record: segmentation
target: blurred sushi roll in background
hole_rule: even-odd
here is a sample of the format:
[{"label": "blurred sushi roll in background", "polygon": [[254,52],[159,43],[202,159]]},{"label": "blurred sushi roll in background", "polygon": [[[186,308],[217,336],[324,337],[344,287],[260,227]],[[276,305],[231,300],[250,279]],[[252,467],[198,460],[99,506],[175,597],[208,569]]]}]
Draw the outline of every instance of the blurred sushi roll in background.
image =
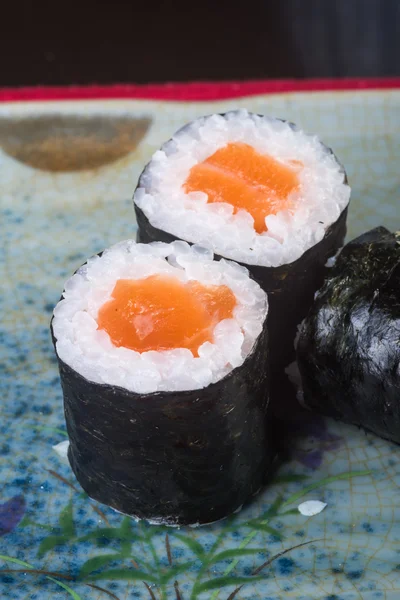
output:
[{"label": "blurred sushi roll in background", "polygon": [[298,363],[301,375],[305,403],[311,408],[324,414],[367,429],[384,438],[400,443],[400,233],[393,234],[383,227],[378,227],[347,244],[329,270],[324,284],[317,294],[315,302],[301,328],[297,348]]},{"label": "blurred sushi roll in background", "polygon": [[294,358],[294,340],[298,326],[307,313],[316,291],[322,283],[326,262],[342,246],[346,231],[346,220],[350,191],[344,170],[332,152],[315,136],[308,135],[292,124],[278,119],[251,114],[244,109],[200,118],[179,130],[153,157],[142,173],[133,199],[138,223],[138,241],[143,242],[183,240],[210,248],[216,256],[233,260],[247,267],[253,277],[268,294],[270,308],[268,317],[271,376],[276,377]]},{"label": "blurred sushi roll in background", "polygon": [[268,307],[267,295],[242,266],[226,260],[214,261],[210,250],[183,242],[142,244],[126,240],[88,260],[67,282],[61,299],[54,311],[52,331],[63,391],[66,423],[70,441],[69,460],[76,477],[89,496],[123,513],[155,523],[177,525],[213,522],[234,512],[262,487],[271,466],[273,453],[268,434],[268,338],[266,322]]}]

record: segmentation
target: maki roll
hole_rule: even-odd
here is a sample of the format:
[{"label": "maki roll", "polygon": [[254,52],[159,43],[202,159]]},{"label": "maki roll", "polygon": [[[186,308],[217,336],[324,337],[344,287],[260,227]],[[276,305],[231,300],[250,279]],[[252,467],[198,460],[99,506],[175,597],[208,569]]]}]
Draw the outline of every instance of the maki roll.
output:
[{"label": "maki roll", "polygon": [[265,357],[267,352],[267,296],[243,267],[228,261],[214,261],[210,250],[180,242],[143,245],[126,240],[88,260],[66,283],[62,298],[55,308],[51,326],[63,390],[66,423],[70,442],[69,461],[78,480],[89,496],[123,513],[154,522],[173,525],[207,523],[220,519],[235,511],[263,485],[271,465],[272,451],[268,434],[268,376]]},{"label": "maki roll", "polygon": [[184,127],[154,155],[140,177],[134,198],[138,227],[138,242],[183,240],[208,247],[219,257],[229,258],[245,266],[268,294],[270,307],[269,315],[270,357],[273,373],[289,364],[294,358],[294,340],[297,327],[307,313],[316,290],[322,283],[325,263],[343,244],[350,191],[344,170],[331,151],[314,136],[308,135],[291,123],[238,110],[223,114],[200,118]]},{"label": "maki roll", "polygon": [[327,415],[369,430],[384,438],[400,443],[400,235],[391,233],[383,227],[378,227],[346,245],[331,268],[323,286],[317,294],[315,302],[301,328],[297,347],[298,363],[302,379],[304,401],[309,407]]}]

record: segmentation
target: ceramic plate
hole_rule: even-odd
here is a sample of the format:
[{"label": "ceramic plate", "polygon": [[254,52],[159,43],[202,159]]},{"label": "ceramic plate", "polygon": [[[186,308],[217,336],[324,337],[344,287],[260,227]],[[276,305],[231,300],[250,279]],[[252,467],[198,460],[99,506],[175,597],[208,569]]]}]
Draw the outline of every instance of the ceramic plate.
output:
[{"label": "ceramic plate", "polygon": [[[139,101],[14,102],[0,104],[0,225],[1,313],[0,352],[1,387],[0,448],[0,598],[18,600],[131,600],[228,600],[297,598],[307,600],[398,599],[400,595],[400,452],[398,447],[367,433],[293,408],[287,424],[289,460],[279,470],[273,483],[235,517],[205,528],[175,529],[138,524],[85,497],[69,467],[53,447],[66,439],[59,377],[49,333],[50,315],[66,280],[87,257],[120,240],[136,236],[131,198],[137,178],[153,151],[179,127],[199,115],[242,107],[292,120],[310,132],[317,132],[345,164],[353,190],[349,221],[349,238],[381,223],[393,230],[399,227],[400,90],[268,95],[223,102],[184,103]],[[322,513],[307,517],[299,513],[297,506],[308,499],[327,503]]]}]

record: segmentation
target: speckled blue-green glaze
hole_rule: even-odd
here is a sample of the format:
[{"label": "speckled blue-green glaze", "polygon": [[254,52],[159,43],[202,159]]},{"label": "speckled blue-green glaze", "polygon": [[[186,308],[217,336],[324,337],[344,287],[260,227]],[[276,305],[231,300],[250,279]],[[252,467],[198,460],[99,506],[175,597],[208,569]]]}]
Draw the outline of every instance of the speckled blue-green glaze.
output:
[{"label": "speckled blue-green glaze", "polygon": [[[2,399],[0,405],[0,556],[0,598],[18,600],[59,600],[143,599],[226,600],[238,586],[232,579],[222,579],[215,589],[205,589],[206,583],[220,577],[249,578],[234,598],[270,600],[289,598],[309,600],[396,599],[400,597],[400,448],[350,427],[299,412],[291,414],[287,447],[291,458],[276,475],[294,474],[305,479],[287,482],[279,479],[233,519],[198,529],[169,529],[140,525],[85,497],[69,468],[51,447],[66,438],[58,373],[49,333],[49,321],[65,280],[89,256],[119,240],[135,236],[131,198],[138,174],[153,151],[183,123],[202,114],[227,110],[240,106],[292,120],[308,130],[317,132],[345,164],[354,192],[349,216],[350,237],[381,223],[393,230],[399,227],[400,92],[291,94],[209,104],[175,104],[127,101],[113,102],[0,106],[0,117],[17,121],[21,115],[54,114],[101,114],[109,121],[122,114],[133,119],[147,117],[153,122],[137,149],[116,161],[93,171],[59,172],[33,169],[22,151],[11,156],[8,141],[0,139],[0,279],[0,370]],[[328,481],[278,509],[278,514],[260,523],[260,518],[282,494],[283,502],[315,481],[345,473],[344,478]],[[318,499],[328,503],[325,511],[308,519],[296,511],[284,514],[305,499]],[[209,565],[211,554],[241,548],[254,549],[253,553],[225,557]],[[284,550],[306,542],[267,564],[259,569],[270,558]],[[87,560],[109,555],[95,564]],[[19,132],[18,144],[23,148],[24,140]],[[30,568],[12,561],[29,562]]]}]

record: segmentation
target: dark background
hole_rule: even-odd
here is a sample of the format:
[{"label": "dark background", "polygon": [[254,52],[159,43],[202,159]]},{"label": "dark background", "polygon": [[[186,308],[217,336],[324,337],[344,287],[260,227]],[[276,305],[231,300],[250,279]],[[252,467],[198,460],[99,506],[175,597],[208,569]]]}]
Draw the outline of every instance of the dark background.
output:
[{"label": "dark background", "polygon": [[400,0],[264,0],[173,2],[123,2],[119,0],[104,2],[35,2],[2,0],[0,11],[0,86],[17,86],[21,85],[125,82],[142,83],[167,81],[360,76],[400,76]]}]

